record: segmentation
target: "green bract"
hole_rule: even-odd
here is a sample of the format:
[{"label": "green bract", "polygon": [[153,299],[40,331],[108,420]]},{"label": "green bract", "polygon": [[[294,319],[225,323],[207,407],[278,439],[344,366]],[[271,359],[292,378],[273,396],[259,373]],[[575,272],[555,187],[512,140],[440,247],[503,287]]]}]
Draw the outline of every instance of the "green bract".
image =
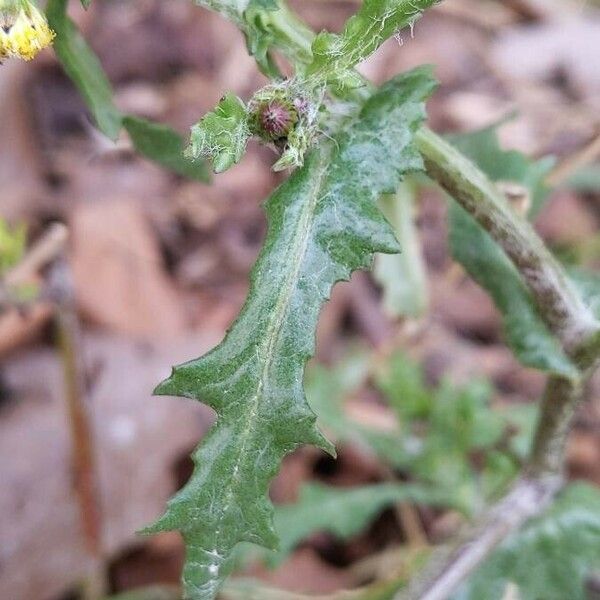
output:
[{"label": "green bract", "polygon": [[310,153],[304,166],[276,191],[265,205],[270,226],[265,246],[253,270],[249,297],[240,315],[221,344],[202,358],[175,368],[170,378],[157,387],[157,394],[177,395],[203,401],[217,411],[217,423],[194,454],[195,470],[188,484],[171,500],[164,516],[145,532],[150,533],[179,528],[186,542],[187,558],[183,579],[187,599],[211,600],[232,568],[231,554],[238,543],[247,540],[273,549],[277,547],[268,492],[269,481],[278,472],[282,458],[302,443],[312,443],[332,453],[334,449],[314,425],[316,418],[304,398],[303,381],[304,366],[314,350],[314,334],[320,307],[329,296],[334,282],[348,279],[353,270],[369,266],[374,252],[397,252],[399,247],[389,226],[375,204],[380,194],[393,191],[405,173],[422,169],[422,161],[412,142],[414,133],[425,117],[423,101],[435,87],[429,69],[421,68],[392,80],[367,101],[357,118],[332,142],[325,142]]},{"label": "green bract", "polygon": [[246,146],[251,134],[249,128],[247,111],[243,102],[233,94],[228,93],[220,101],[215,110],[205,115],[201,121],[193,126],[188,153],[192,158],[207,157],[212,159],[215,172],[219,173],[225,171],[240,160],[244,153]]}]

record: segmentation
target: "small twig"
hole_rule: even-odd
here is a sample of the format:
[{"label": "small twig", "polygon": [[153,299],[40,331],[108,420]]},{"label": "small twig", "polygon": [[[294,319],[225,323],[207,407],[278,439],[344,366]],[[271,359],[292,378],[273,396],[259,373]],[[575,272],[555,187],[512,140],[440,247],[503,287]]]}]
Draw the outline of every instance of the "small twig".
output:
[{"label": "small twig", "polygon": [[396,513],[406,536],[408,547],[415,549],[424,548],[428,546],[428,541],[427,536],[422,526],[419,514],[416,508],[412,503],[406,502],[401,502],[396,507]]},{"label": "small twig", "polygon": [[81,524],[84,541],[93,563],[92,570],[82,583],[82,600],[99,600],[107,593],[106,575],[103,558],[102,535],[102,520],[96,475],[92,426],[85,401],[86,397],[85,369],[83,364],[80,341],[81,335],[79,319],[74,305],[73,288],[68,267],[63,261],[56,261],[51,272],[49,287],[56,303],[56,323],[58,342],[63,367],[65,392],[71,435],[74,488],[79,506]]}]

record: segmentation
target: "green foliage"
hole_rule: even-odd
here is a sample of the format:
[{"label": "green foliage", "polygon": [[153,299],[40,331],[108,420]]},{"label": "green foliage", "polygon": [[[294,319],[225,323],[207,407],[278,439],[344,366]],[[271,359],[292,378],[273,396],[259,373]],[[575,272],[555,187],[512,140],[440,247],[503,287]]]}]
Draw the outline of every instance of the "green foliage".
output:
[{"label": "green foliage", "polygon": [[[518,359],[527,366],[573,378],[577,376],[577,369],[565,354],[556,338],[550,332],[537,311],[532,297],[515,266],[481,226],[457,204],[453,203],[450,208],[450,246],[454,258],[462,264],[471,277],[489,293],[502,315],[505,334],[508,343]],[[500,149],[494,129],[487,129],[480,132],[453,138],[453,143],[493,179],[516,182],[527,188],[533,200],[533,206],[540,206],[544,196],[543,178],[552,164],[548,161],[532,163],[524,156],[517,152],[505,152]]]},{"label": "green foliage", "polygon": [[269,230],[265,246],[253,270],[249,297],[240,315],[221,344],[204,357],[175,368],[171,377],[160,385],[155,392],[199,399],[217,410],[218,421],[194,454],[195,470],[189,483],[172,499],[164,516],[146,532],[180,529],[187,545],[187,560],[183,578],[188,599],[211,600],[232,567],[232,551],[239,542],[248,541],[273,549],[278,545],[272,522],[272,507],[267,496],[268,484],[279,468],[283,456],[301,444],[312,443],[333,453],[333,449],[315,426],[316,419],[305,400],[302,384],[304,365],[313,352],[314,332],[320,308],[336,281],[347,279],[353,270],[369,266],[374,252],[397,252],[397,244],[387,223],[375,205],[379,194],[393,191],[405,173],[422,168],[421,160],[413,145],[413,134],[424,118],[423,101],[434,88],[429,69],[418,69],[390,81],[365,104],[358,117],[332,142],[325,142],[310,154],[304,167],[296,171],[266,202]]},{"label": "green foliage", "polygon": [[204,163],[192,160],[184,155],[184,139],[170,127],[132,116],[123,116],[123,126],[128,133],[134,147],[138,153],[163,166],[173,172],[193,180],[207,181],[209,177],[205,167]]},{"label": "green foliage", "polygon": [[[308,596],[268,587],[257,581],[244,579],[237,579],[228,583],[222,593],[223,600],[308,600],[308,597],[312,600],[393,600],[397,591],[404,587],[406,583],[406,577],[402,575],[391,579],[374,583],[368,586],[349,591],[316,596],[312,595]],[[425,552],[421,552],[413,559],[413,563],[419,562]]]},{"label": "green foliage", "polygon": [[[296,69],[296,77],[267,86],[256,93],[249,106],[256,105],[258,98],[264,98],[270,93],[284,90],[290,99],[305,102],[309,108],[306,118],[301,118],[288,136],[275,144],[281,152],[281,156],[274,166],[275,171],[302,165],[306,153],[313,144],[318,128],[317,120],[320,110],[326,107],[324,100],[327,85],[332,84],[330,91],[334,96],[344,97],[344,88],[362,87],[365,93],[352,97],[352,101],[363,100],[369,92],[364,79],[352,69],[376,50],[396,30],[407,25],[413,26],[424,10],[438,0],[367,0],[356,15],[349,20],[343,32],[338,35],[323,32],[315,38],[314,34],[281,3],[268,4],[243,1],[238,3],[227,0],[201,0],[200,4],[224,14],[241,28],[245,35],[249,50],[264,73],[275,79],[282,77],[270,53],[274,47],[290,60]],[[249,135],[245,127],[242,115],[230,109],[220,115],[226,125],[222,134],[217,128],[219,121],[214,116],[220,112],[220,106],[207,116],[212,125],[206,126],[203,119],[193,130],[191,156],[207,156],[215,160],[215,169],[224,170],[237,162],[243,153]],[[237,117],[231,119],[233,111]]]},{"label": "green foliage", "polygon": [[[398,351],[372,373],[374,382],[396,415],[396,428],[390,431],[382,431],[354,421],[347,416],[344,409],[344,399],[359,389],[370,373],[364,353],[352,353],[334,369],[329,370],[317,365],[309,371],[307,379],[307,396],[325,430],[337,440],[356,443],[370,450],[388,464],[422,485],[431,486],[446,498],[446,505],[470,514],[480,509],[482,500],[497,495],[516,474],[521,460],[526,456],[534,420],[534,412],[522,407],[511,407],[505,410],[491,410],[489,404],[491,391],[487,383],[475,380],[467,386],[457,387],[444,380],[438,388],[430,388],[425,385],[421,368]],[[349,373],[357,374],[355,378],[348,377]]]},{"label": "green foliage", "polygon": [[208,176],[204,164],[190,160],[181,155],[184,143],[180,135],[166,126],[157,124],[131,116],[123,115],[114,104],[112,88],[97,57],[67,14],[68,0],[49,0],[46,9],[46,14],[50,26],[56,33],[54,44],[55,52],[67,74],[79,90],[99,129],[112,140],[116,140],[123,127],[127,130],[135,148],[142,155],[181,175],[201,181],[208,181]]},{"label": "green foliage", "polygon": [[362,81],[351,71],[355,66],[364,60],[392,35],[407,26],[413,27],[417,19],[422,15],[423,11],[435,4],[439,0],[365,0],[356,14],[348,20],[341,34],[322,32],[316,37],[312,45],[313,60],[306,72],[307,78],[329,81],[337,81],[347,85],[361,85]]},{"label": "green foliage", "polygon": [[244,32],[249,52],[255,59],[262,72],[272,79],[280,79],[282,76],[276,63],[273,59],[272,50],[276,49],[294,63],[298,60],[302,62],[308,62],[312,57],[310,50],[310,42],[306,41],[312,39],[313,34],[286,6],[284,2],[264,2],[269,6],[259,6],[260,2],[252,4],[244,11],[242,28]]},{"label": "green foliage", "polygon": [[557,500],[544,515],[531,521],[520,531],[505,541],[454,598],[454,600],[503,600],[508,584],[516,585],[518,600],[586,600],[587,596],[584,585],[586,577],[600,567],[600,493],[597,488],[584,484],[572,484],[563,491]]},{"label": "green foliage", "polygon": [[494,181],[514,182],[522,185],[529,192],[531,205],[528,212],[530,217],[537,216],[548,194],[549,190],[544,181],[549,174],[555,162],[554,158],[548,157],[535,162],[520,152],[512,150],[503,150],[498,142],[497,127],[503,125],[501,123],[497,126],[493,126],[462,135],[451,136],[452,143],[462,152],[470,158]]},{"label": "green foliage", "polygon": [[428,304],[428,296],[425,267],[415,219],[415,185],[405,181],[398,189],[395,195],[383,196],[380,201],[380,207],[394,228],[398,239],[402,247],[402,252],[394,255],[377,255],[373,273],[376,281],[381,285],[383,292],[383,307],[387,315],[393,318],[406,317],[417,318],[425,315]]},{"label": "green foliage", "polygon": [[247,112],[244,103],[234,95],[228,92],[220,101],[214,111],[208,113],[192,128],[190,144],[187,152],[192,158],[207,157],[213,159],[214,171],[218,173],[223,172],[239,161],[244,154],[250,135]]},{"label": "green foliage", "polygon": [[11,227],[4,219],[0,218],[0,276],[4,275],[6,272],[19,263],[25,251],[27,240],[26,226],[22,225]]},{"label": "green foliage", "polygon": [[351,419],[346,415],[344,404],[347,397],[358,390],[370,372],[368,356],[363,352],[355,350],[331,370],[319,365],[314,365],[308,370],[306,378],[306,392],[309,403],[318,415],[319,422],[333,439],[338,443],[347,442],[356,444],[365,449],[370,451],[395,468],[402,469],[410,462],[409,456],[404,449],[398,430],[390,431],[376,430]]},{"label": "green foliage", "polygon": [[448,506],[449,500],[447,496],[436,489],[414,484],[383,483],[353,488],[339,488],[314,483],[304,485],[297,503],[277,507],[275,513],[275,527],[280,539],[279,551],[275,557],[274,565],[284,560],[299,542],[316,532],[327,532],[341,539],[347,539],[360,532],[384,509],[397,503],[408,501],[421,505]]},{"label": "green foliage", "polygon": [[57,56],[61,62],[66,73],[77,87],[90,110],[100,130],[109,138],[115,140],[118,136],[121,126],[122,116],[112,101],[112,88],[97,57],[77,29],[74,23],[66,14],[68,0],[49,0],[46,9],[46,13],[50,27],[56,32],[54,47]]}]

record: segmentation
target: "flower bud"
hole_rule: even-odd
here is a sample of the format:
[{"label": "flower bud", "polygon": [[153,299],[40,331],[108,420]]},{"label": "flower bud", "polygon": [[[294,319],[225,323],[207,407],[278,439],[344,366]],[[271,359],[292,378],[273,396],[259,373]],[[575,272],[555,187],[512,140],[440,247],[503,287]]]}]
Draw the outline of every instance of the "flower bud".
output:
[{"label": "flower bud", "polygon": [[298,113],[291,103],[284,100],[275,99],[262,103],[257,110],[257,119],[262,133],[267,138],[273,140],[278,140],[287,137],[290,132],[298,120]]}]

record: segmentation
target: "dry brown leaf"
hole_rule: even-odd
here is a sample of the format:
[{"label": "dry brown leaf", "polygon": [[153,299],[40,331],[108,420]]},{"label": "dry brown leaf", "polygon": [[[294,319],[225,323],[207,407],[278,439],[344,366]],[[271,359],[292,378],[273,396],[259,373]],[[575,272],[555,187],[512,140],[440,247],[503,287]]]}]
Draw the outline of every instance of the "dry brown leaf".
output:
[{"label": "dry brown leaf", "polygon": [[178,293],[163,267],[160,252],[153,234],[145,218],[139,203],[127,198],[112,198],[107,200],[78,206],[71,217],[72,237],[72,264],[78,303],[83,313],[95,322],[116,331],[140,337],[158,336],[163,337],[175,336],[184,330],[186,323],[182,302]]}]

